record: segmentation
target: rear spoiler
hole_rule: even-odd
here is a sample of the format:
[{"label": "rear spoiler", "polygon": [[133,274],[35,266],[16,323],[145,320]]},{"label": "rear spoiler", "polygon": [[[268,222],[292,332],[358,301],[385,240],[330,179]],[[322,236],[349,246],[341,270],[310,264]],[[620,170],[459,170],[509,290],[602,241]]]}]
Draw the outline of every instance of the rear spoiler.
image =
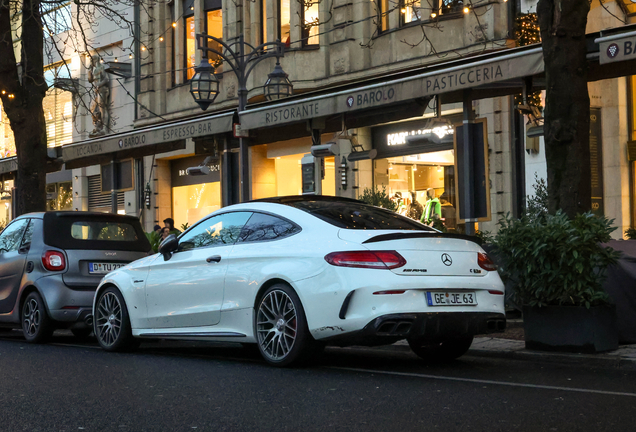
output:
[{"label": "rear spoiler", "polygon": [[411,233],[400,233],[384,234],[373,237],[364,241],[363,244],[385,241],[415,238],[452,238],[470,241],[481,246],[483,242],[482,239],[476,236],[472,236],[468,235],[451,233],[432,233],[415,232]]}]

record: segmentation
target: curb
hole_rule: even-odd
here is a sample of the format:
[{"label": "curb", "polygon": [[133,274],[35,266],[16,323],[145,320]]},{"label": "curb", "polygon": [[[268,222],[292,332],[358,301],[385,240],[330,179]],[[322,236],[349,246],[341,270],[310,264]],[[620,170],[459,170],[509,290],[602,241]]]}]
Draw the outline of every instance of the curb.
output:
[{"label": "curb", "polygon": [[[528,361],[538,361],[552,363],[556,363],[618,369],[625,370],[636,370],[636,358],[627,358],[623,357],[619,354],[583,354],[554,352],[534,351],[525,349],[525,347],[519,347],[525,344],[520,341],[511,341],[503,339],[497,341],[508,341],[518,347],[510,349],[489,349],[486,347],[472,347],[464,356],[494,358]],[[366,348],[383,351],[395,351],[412,353],[412,352],[406,341],[399,341],[392,345]],[[476,338],[475,343],[483,345],[492,341],[488,338]]]},{"label": "curb", "polygon": [[636,370],[636,359],[627,359],[616,355],[600,354],[586,354],[564,353],[544,352],[527,350],[525,349],[517,351],[501,351],[482,349],[470,349],[466,356],[497,358],[528,361],[537,361],[588,366],[589,367],[596,367],[611,368],[625,370]]}]

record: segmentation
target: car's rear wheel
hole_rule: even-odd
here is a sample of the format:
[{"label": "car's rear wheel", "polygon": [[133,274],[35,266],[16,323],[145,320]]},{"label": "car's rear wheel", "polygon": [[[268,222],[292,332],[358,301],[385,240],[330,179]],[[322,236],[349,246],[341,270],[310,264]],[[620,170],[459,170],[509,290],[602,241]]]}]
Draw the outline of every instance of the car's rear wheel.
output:
[{"label": "car's rear wheel", "polygon": [[109,287],[100,293],[99,297],[96,303],[94,327],[95,334],[99,344],[104,350],[122,352],[135,350],[139,345],[139,340],[133,337],[129,317],[123,296],[115,287]]},{"label": "car's rear wheel", "polygon": [[426,361],[436,362],[453,360],[458,358],[465,354],[469,349],[473,340],[473,336],[460,336],[462,337],[447,338],[439,342],[426,342],[419,339],[408,339],[409,346],[414,353]]},{"label": "car's rear wheel", "polygon": [[32,343],[46,343],[50,338],[55,329],[52,321],[47,312],[43,301],[39,293],[34,291],[27,295],[22,307],[21,322],[23,331],[26,341]]},{"label": "car's rear wheel", "polygon": [[255,331],[257,338],[259,351],[265,360],[272,365],[282,367],[289,366],[304,361],[312,350],[315,343],[309,332],[306,319],[302,305],[298,296],[292,288],[285,284],[275,284],[268,289],[257,304],[255,318]]}]

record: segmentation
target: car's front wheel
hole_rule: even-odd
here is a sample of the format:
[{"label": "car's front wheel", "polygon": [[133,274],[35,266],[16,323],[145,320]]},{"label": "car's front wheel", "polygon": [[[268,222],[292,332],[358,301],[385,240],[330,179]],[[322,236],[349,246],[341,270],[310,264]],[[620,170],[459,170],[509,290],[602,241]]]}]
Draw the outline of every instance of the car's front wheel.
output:
[{"label": "car's front wheel", "polygon": [[460,336],[462,337],[447,338],[439,342],[428,342],[416,339],[408,339],[409,346],[413,352],[424,360],[434,362],[454,360],[465,354],[469,349],[473,341],[473,336]]},{"label": "car's front wheel", "polygon": [[27,295],[22,307],[21,322],[23,331],[26,341],[32,343],[46,343],[50,338],[55,329],[52,321],[47,312],[43,301],[39,293],[34,291]]},{"label": "car's front wheel", "polygon": [[255,329],[260,353],[269,364],[281,367],[285,367],[306,359],[315,343],[309,332],[305,315],[302,305],[298,296],[292,288],[285,284],[275,284],[268,289],[257,304],[255,318]]},{"label": "car's front wheel", "polygon": [[124,299],[119,290],[114,287],[108,287],[100,293],[95,308],[94,332],[100,346],[107,351],[117,351],[121,352],[135,350],[139,345],[139,341],[133,337],[131,327],[130,321]]}]

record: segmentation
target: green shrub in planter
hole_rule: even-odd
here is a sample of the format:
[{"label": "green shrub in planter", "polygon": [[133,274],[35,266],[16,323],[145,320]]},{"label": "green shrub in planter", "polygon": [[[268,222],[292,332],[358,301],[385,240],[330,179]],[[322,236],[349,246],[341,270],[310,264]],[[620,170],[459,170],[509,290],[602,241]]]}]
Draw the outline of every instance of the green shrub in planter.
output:
[{"label": "green shrub in planter", "polygon": [[620,253],[600,244],[610,240],[610,235],[616,228],[611,226],[613,221],[589,213],[578,215],[572,220],[560,211],[553,215],[546,214],[532,218],[525,216],[520,219],[514,219],[509,216],[500,221],[500,229],[494,240],[496,251],[503,261],[500,271],[503,278],[512,282],[515,293],[515,300],[528,306],[572,305],[590,307],[608,304],[609,298],[602,288],[606,267],[617,262]]}]

